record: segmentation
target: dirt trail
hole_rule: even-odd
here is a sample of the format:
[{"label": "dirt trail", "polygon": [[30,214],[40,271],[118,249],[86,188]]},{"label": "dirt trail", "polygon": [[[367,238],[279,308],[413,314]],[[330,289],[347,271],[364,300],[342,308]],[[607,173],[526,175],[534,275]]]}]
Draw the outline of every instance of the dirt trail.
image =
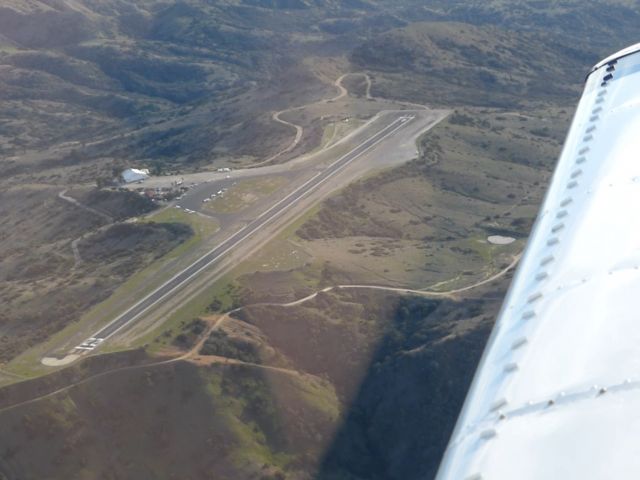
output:
[{"label": "dirt trail", "polygon": [[224,357],[200,355],[199,352],[211,333],[220,327],[229,316],[230,312],[216,319],[205,332],[202,333],[200,338],[196,344],[187,352],[171,358],[151,363],[121,367],[91,375],[76,382],[69,384],[50,392],[0,409],[0,414],[18,407],[30,404],[59,394],[98,378],[121,372],[156,367],[184,361],[188,361],[197,365],[211,365],[215,364],[234,365],[238,365],[274,371],[300,377],[312,377],[313,375],[307,374],[296,370],[259,364],[232,359]]},{"label": "dirt trail", "polygon": [[[366,99],[371,100],[375,99],[371,95],[372,80],[368,74],[361,72],[347,73],[342,75],[335,80],[333,84],[338,90],[338,94],[333,97],[290,108],[276,112],[272,115],[272,119],[276,122],[290,127],[295,130],[295,135],[290,144],[280,151],[264,160],[251,165],[245,168],[255,168],[269,163],[281,156],[293,150],[300,142],[304,133],[303,127],[294,123],[282,119],[281,116],[287,113],[301,110],[313,105],[331,103],[338,101],[348,96],[349,92],[342,84],[343,80],[349,76],[364,76],[366,84]],[[405,102],[395,102],[403,105],[418,106],[422,109],[427,108],[422,105],[412,104]],[[325,150],[331,146],[331,141],[320,150],[321,151]]]},{"label": "dirt trail", "polygon": [[366,86],[366,96],[367,100],[373,100],[373,98],[371,94],[372,83],[371,79],[369,75],[365,73],[364,76],[365,76]]},{"label": "dirt trail", "polygon": [[[363,76],[366,85],[365,96],[367,100],[373,100],[374,98],[371,94],[372,82],[371,77],[367,73],[363,72],[354,72],[341,75],[333,84],[339,89],[340,93],[338,96],[324,102],[331,102],[339,100],[347,95],[348,95],[348,90],[342,85],[342,81],[349,76]],[[399,103],[404,103],[402,102],[396,102]],[[425,106],[420,106],[423,108]]]},{"label": "dirt trail", "polygon": [[286,147],[275,154],[260,162],[251,165],[250,168],[261,166],[270,162],[294,149],[299,143],[302,138],[304,131],[302,126],[289,122],[280,118],[280,115],[303,108],[304,107],[297,107],[277,112],[272,115],[272,119],[277,122],[295,129],[295,136],[291,143]]},{"label": "dirt trail", "polygon": [[0,409],[0,413],[56,395],[100,377],[124,371],[161,366],[181,361],[187,361],[199,365],[223,364],[228,365],[243,365],[248,367],[264,369],[299,376],[309,375],[296,370],[253,363],[223,357],[203,355],[199,353],[212,332],[221,327],[231,314],[253,306],[269,306],[290,307],[299,305],[313,299],[321,292],[327,292],[337,289],[370,289],[434,297],[452,297],[457,294],[471,290],[499,279],[516,266],[521,256],[519,253],[508,266],[495,274],[483,280],[464,287],[447,291],[433,291],[373,285],[340,285],[327,287],[297,301],[285,303],[260,303],[237,308],[210,322],[210,326],[200,337],[194,346],[187,352],[168,359],[152,363],[122,367],[96,374],[60,388],[46,394]]},{"label": "dirt trail", "polygon": [[74,257],[74,261],[75,261],[73,268],[77,268],[82,262],[82,258],[79,251],[78,244],[83,238],[82,236],[75,239],[71,242],[71,246]]},{"label": "dirt trail", "polygon": [[[69,203],[90,213],[98,216],[107,221],[107,225],[101,227],[96,231],[101,231],[106,227],[110,226],[116,221],[113,217],[96,209],[83,204],[74,198],[67,195],[66,194],[68,190],[66,189],[58,193],[58,197],[62,200]],[[78,246],[79,242],[85,238],[87,234],[84,234],[70,242],[74,258],[74,264],[73,268],[77,268],[83,261]]]},{"label": "dirt trail", "polygon": [[236,365],[256,368],[285,374],[298,377],[315,377],[313,375],[291,369],[243,361],[226,357],[213,356],[209,355],[199,355],[187,358],[186,360],[199,365],[205,366],[217,364],[232,365]]},{"label": "dirt trail", "polygon": [[405,294],[411,294],[430,297],[445,297],[452,298],[457,294],[466,292],[492,282],[502,277],[516,266],[522,254],[514,255],[512,262],[506,267],[495,274],[473,284],[460,288],[444,291],[432,291],[424,289],[415,289],[377,285],[360,285],[356,284],[346,285],[339,285],[327,287],[298,300],[286,303],[261,303],[243,306],[228,313],[230,314],[252,306],[267,306],[290,307],[299,305],[315,298],[318,294],[329,292],[335,290],[358,289],[380,290]]},{"label": "dirt trail", "polygon": [[57,194],[59,198],[69,203],[90,213],[97,215],[104,219],[110,223],[114,223],[114,218],[107,214],[96,209],[83,204],[74,198],[66,195],[68,190],[66,189]]},{"label": "dirt trail", "polygon": [[47,398],[49,398],[78,386],[86,383],[94,379],[120,372],[165,365],[185,360],[197,354],[197,353],[211,333],[222,324],[228,315],[219,318],[210,326],[191,350],[181,355],[157,362],[121,367],[91,375],[76,382],[71,383],[48,393],[0,409],[0,413]]},{"label": "dirt trail", "polygon": [[341,75],[338,79],[335,80],[334,85],[338,90],[339,94],[335,97],[328,99],[323,100],[319,103],[331,103],[340,100],[348,95],[348,90],[342,85],[342,81],[348,76],[352,74],[349,73]]}]

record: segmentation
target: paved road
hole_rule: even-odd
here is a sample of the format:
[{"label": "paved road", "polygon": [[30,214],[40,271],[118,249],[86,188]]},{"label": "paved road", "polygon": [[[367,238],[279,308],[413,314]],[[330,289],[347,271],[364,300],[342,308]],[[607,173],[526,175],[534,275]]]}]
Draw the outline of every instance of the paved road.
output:
[{"label": "paved road", "polygon": [[107,339],[126,326],[142,318],[143,314],[155,305],[184,286],[242,242],[274,220],[279,216],[341,171],[352,162],[371,150],[377,145],[411,123],[415,117],[408,113],[396,118],[353,149],[329,165],[261,214],[255,219],[189,266],[142,299],[107,325],[79,345],[74,348],[74,354],[93,350]]}]

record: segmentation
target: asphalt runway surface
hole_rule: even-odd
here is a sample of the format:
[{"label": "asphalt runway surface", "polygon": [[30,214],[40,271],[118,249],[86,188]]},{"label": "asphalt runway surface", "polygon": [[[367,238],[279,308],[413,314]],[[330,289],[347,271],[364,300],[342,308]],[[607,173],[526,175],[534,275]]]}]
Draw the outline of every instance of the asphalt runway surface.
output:
[{"label": "asphalt runway surface", "polygon": [[103,342],[124,328],[141,319],[148,310],[185,286],[205,270],[220,260],[238,245],[275,220],[302,199],[317,189],[348,166],[352,162],[370,151],[382,142],[393,135],[401,129],[411,124],[415,117],[408,112],[399,116],[344,155],[339,158],[263,212],[261,214],[182,271],[175,275],[73,349],[74,353],[85,353],[96,348]]}]

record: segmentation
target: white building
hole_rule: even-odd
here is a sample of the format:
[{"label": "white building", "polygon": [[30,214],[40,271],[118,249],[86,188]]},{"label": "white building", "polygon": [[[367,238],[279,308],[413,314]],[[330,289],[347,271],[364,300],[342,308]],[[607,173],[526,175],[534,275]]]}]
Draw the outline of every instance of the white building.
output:
[{"label": "white building", "polygon": [[122,178],[125,183],[130,183],[142,181],[149,177],[149,169],[140,169],[130,168],[123,171],[121,175]]}]

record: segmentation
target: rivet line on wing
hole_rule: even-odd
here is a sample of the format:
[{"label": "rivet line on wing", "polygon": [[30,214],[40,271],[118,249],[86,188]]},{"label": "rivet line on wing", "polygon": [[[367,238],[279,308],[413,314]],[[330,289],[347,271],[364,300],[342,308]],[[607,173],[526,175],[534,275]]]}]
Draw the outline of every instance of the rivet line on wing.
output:
[{"label": "rivet line on wing", "polygon": [[[561,244],[560,234],[565,230],[567,219],[576,194],[580,185],[579,181],[585,174],[584,166],[587,162],[595,136],[607,94],[607,82],[613,79],[613,75],[609,72],[602,80],[599,91],[596,96],[596,104],[592,110],[578,149],[575,161],[575,168],[569,173],[569,180],[565,188],[568,195],[561,200],[555,216],[557,221],[552,224],[550,234],[546,241],[545,255],[542,259],[534,276],[534,291],[526,298],[526,304],[529,308],[522,313],[521,320],[528,322],[537,316],[533,305],[544,297],[541,287],[535,286],[549,280],[551,274],[550,270],[556,258],[555,251]],[[511,379],[520,369],[520,365],[513,355],[521,357],[530,341],[527,334],[523,332],[511,345],[509,357],[503,366],[500,375],[508,375]],[[498,411],[498,417],[504,418],[503,408],[508,405],[507,397],[503,396],[490,405],[490,413]],[[547,407],[555,405],[555,400],[551,399],[546,402]],[[494,437],[495,435],[488,436],[481,434],[483,441]],[[563,286],[559,285],[558,290],[562,290]]]}]

